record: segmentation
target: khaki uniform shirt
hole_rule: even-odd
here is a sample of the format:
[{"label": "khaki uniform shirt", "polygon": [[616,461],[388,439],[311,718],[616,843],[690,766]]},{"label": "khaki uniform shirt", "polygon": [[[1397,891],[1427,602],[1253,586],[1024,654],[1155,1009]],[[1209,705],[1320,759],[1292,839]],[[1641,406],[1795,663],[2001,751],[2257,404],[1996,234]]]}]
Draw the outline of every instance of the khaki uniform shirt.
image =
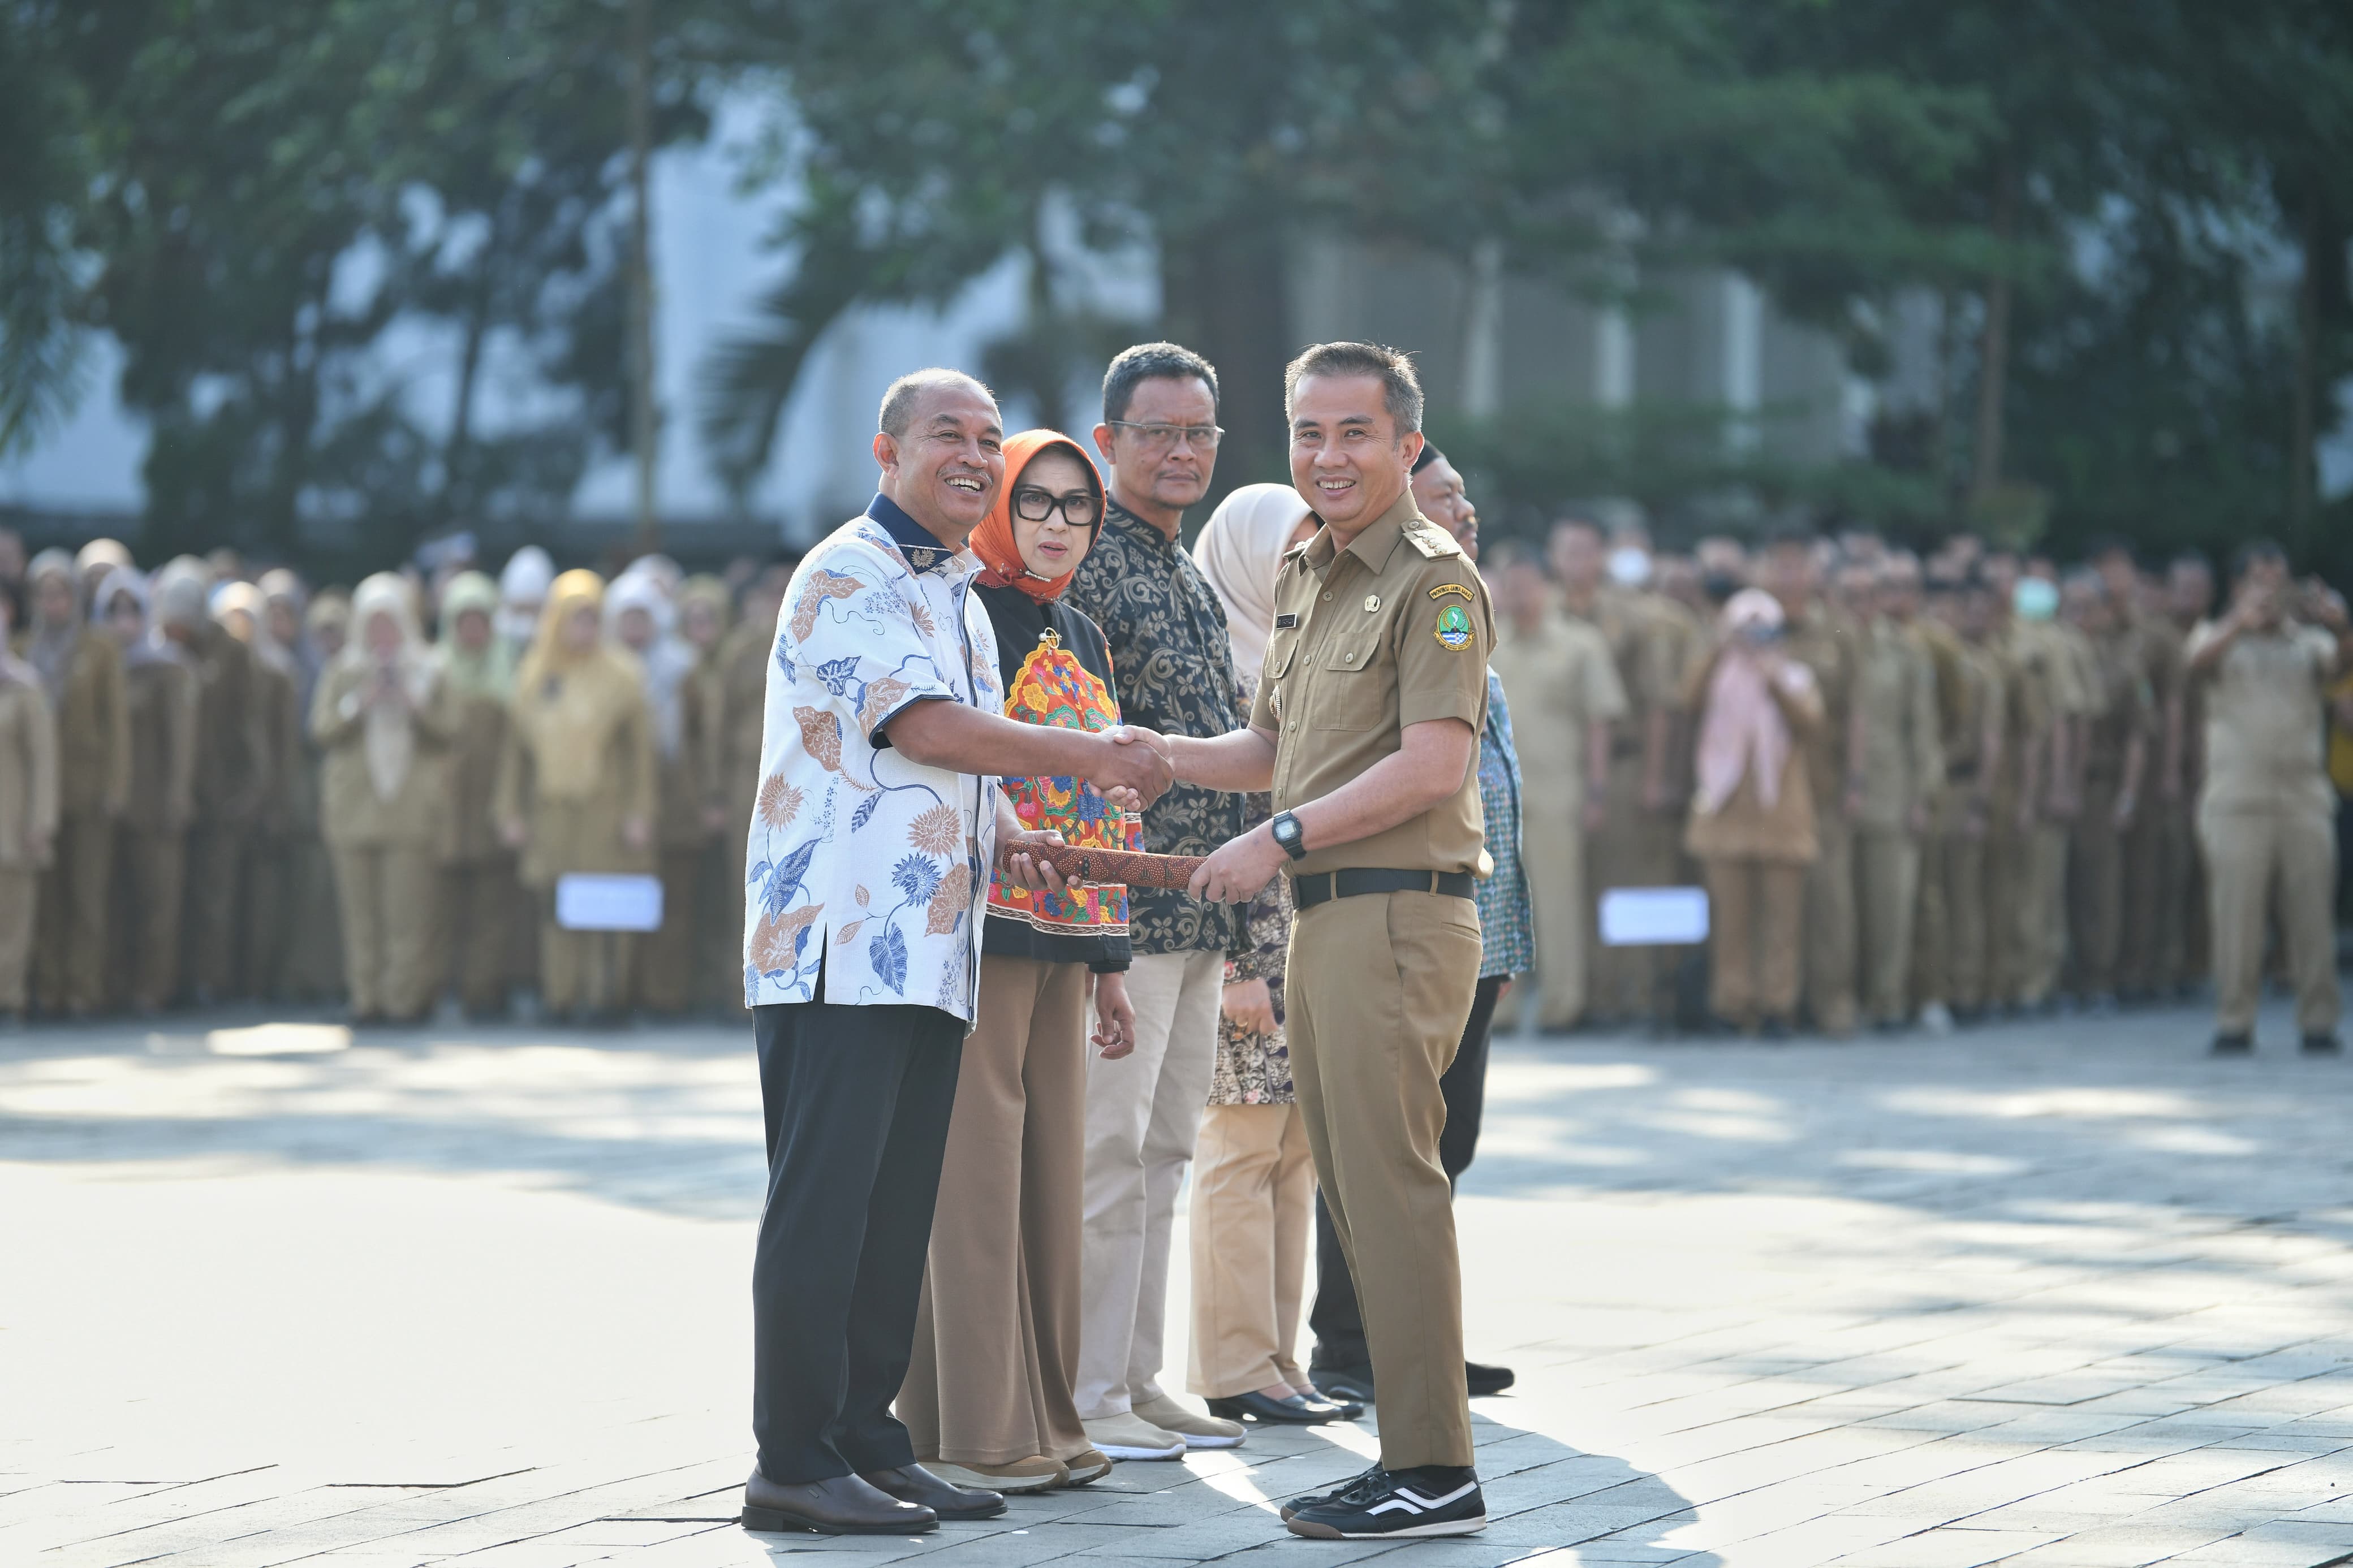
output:
[{"label": "khaki uniform shirt", "polygon": [[[1276,811],[1290,809],[1333,793],[1400,749],[1404,727],[1427,721],[1460,720],[1477,736],[1486,720],[1486,661],[1495,636],[1484,582],[1449,535],[1419,516],[1409,492],[1340,551],[1328,528],[1285,557],[1276,585],[1276,616],[1250,716],[1250,726],[1277,735],[1272,795]],[[1371,837],[1309,853],[1292,868],[1302,876],[1353,867],[1472,872],[1482,867],[1483,831],[1475,766],[1469,762],[1455,794],[1424,813]]]},{"label": "khaki uniform shirt", "polygon": [[1532,632],[1519,632],[1507,624],[1500,625],[1491,664],[1503,681],[1510,703],[1514,741],[1524,778],[1538,781],[1544,798],[1565,803],[1570,815],[1582,808],[1588,775],[1587,731],[1593,722],[1619,721],[1628,710],[1628,700],[1607,640],[1592,624],[1557,613],[1549,615]]},{"label": "khaki uniform shirt", "polygon": [[[2326,689],[2336,656],[2336,640],[2324,631],[2287,622],[2275,634],[2242,634],[2197,683],[2204,688],[2206,773],[2200,810],[2231,813],[2332,812],[2335,797],[2325,771]],[[2209,620],[2193,630],[2187,647],[2190,658],[2220,633],[2218,625]]]},{"label": "khaki uniform shirt", "polygon": [[59,765],[56,730],[46,696],[37,681],[0,672],[0,869],[26,870],[49,863],[49,838],[57,827],[59,812]]},{"label": "khaki uniform shirt", "polygon": [[1863,708],[1862,807],[1858,826],[1879,832],[1906,832],[1915,809],[1926,805],[1944,780],[1944,754],[1935,666],[1925,639],[1915,630],[1876,618],[1864,626],[1858,639],[1856,699]]},{"label": "khaki uniform shirt", "polygon": [[1839,813],[1845,797],[1849,721],[1855,680],[1856,654],[1851,638],[1834,625],[1825,605],[1817,603],[1802,616],[1786,622],[1783,652],[1810,668],[1824,710],[1821,726],[1799,740],[1806,761],[1811,797],[1818,815]]},{"label": "khaki uniform shirt", "polygon": [[2155,733],[2157,716],[2143,660],[2140,638],[2127,626],[2101,638],[2084,638],[2091,650],[2094,705],[2085,731],[2085,777],[2089,782],[2105,784],[2120,784],[2128,744],[2137,736],[2146,741]]},{"label": "khaki uniform shirt", "polygon": [[1686,672],[1695,658],[1696,626],[1678,624],[1679,606],[1641,591],[1608,586],[1598,591],[1588,614],[1568,610],[1570,619],[1591,626],[1601,634],[1614,662],[1630,722],[1620,725],[1614,738],[1614,754],[1620,759],[1641,757],[1649,715],[1679,707]]},{"label": "khaki uniform shirt", "polygon": [[[130,745],[121,647],[104,629],[85,625],[78,635],[60,700],[51,713],[58,744],[60,808],[66,816],[121,815],[130,789]],[[20,654],[31,644],[31,633],[16,639]]]}]

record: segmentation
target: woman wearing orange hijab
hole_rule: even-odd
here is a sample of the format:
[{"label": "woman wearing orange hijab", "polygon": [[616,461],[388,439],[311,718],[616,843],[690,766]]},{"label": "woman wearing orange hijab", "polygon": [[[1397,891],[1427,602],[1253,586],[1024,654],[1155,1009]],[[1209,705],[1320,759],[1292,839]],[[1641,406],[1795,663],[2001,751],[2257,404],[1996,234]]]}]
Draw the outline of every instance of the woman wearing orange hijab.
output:
[{"label": "woman wearing orange hijab", "polygon": [[[977,1018],[963,1049],[913,1357],[896,1407],[923,1467],[955,1485],[1005,1492],[1036,1491],[1099,1479],[1112,1462],[1089,1441],[1073,1402],[1080,1325],[1088,996],[1092,991],[1097,1044],[1107,1061],[1132,1051],[1134,1019],[1124,983],[1130,958],[1125,889],[1093,885],[1059,893],[1029,890],[999,876],[988,892]],[[1067,436],[1041,429],[1013,436],[1004,447],[1006,478],[995,508],[969,542],[985,566],[974,588],[990,612],[1010,719],[1100,731],[1120,723],[1106,640],[1098,626],[1059,596],[1092,542],[1103,512],[1103,486],[1083,450]],[[1078,778],[1039,777],[1000,781],[1025,829],[1056,829],[1071,844],[1133,848],[1135,820]]]}]

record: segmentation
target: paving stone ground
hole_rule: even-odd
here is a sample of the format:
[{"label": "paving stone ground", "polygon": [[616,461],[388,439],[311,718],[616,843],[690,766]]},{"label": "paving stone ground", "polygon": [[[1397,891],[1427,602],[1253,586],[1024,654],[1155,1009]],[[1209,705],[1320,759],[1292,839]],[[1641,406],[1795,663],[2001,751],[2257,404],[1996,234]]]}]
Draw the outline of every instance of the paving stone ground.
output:
[{"label": "paving stone ground", "polygon": [[[2253,1061],[2204,1058],[2205,1019],[2184,1010],[1907,1038],[1775,1047],[1519,1040],[1498,1049],[1485,1139],[1460,1200],[1472,1352],[1517,1367],[1520,1387],[1476,1406],[1492,1527],[1473,1539],[1386,1547],[1289,1539],[1273,1503],[1360,1468],[1376,1449],[1369,1426],[1254,1436],[1241,1450],[1119,1468],[1093,1489],[1019,1501],[1005,1519],[911,1540],[748,1536],[730,1521],[748,1457],[748,1264],[762,1170],[749,1039],[714,1027],[585,1035],[499,1027],[363,1036],[258,1021],[35,1031],[0,1040],[0,1568],[273,1568],[277,1565],[747,1568],[798,1552],[1003,1568],[1061,1560],[1403,1562],[1969,1568],[1969,1564],[2353,1564],[2353,1061],[2300,1059],[2279,1016]],[[1181,1237],[1171,1363],[1185,1372]]]}]

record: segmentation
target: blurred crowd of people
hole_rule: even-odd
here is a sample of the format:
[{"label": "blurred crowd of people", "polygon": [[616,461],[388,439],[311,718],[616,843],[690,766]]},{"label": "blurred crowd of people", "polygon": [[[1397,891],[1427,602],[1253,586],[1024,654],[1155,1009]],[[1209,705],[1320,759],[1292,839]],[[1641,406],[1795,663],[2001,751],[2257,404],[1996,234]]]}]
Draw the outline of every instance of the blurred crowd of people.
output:
[{"label": "blurred crowd of people", "polygon": [[[1689,554],[1655,554],[1642,529],[1570,515],[1554,524],[1543,552],[1507,541],[1487,553],[1502,625],[1496,654],[1527,775],[1556,782],[1526,803],[1525,853],[1537,917],[1538,1022],[1546,1029],[1646,1024],[1781,1035],[1804,1024],[1831,1037],[2076,1007],[2095,1012],[2183,996],[2211,977],[2220,1050],[2249,1049],[2261,977],[2276,970],[2295,985],[2300,1036],[2313,1050],[2332,1049],[2337,1014],[2333,910],[2353,779],[2353,645],[2343,596],[2317,580],[2294,581],[2281,550],[2258,541],[2237,552],[2223,592],[2204,555],[2147,563],[2122,540],[2097,541],[2073,566],[1957,533],[1925,557],[1864,531],[1702,538]],[[1686,948],[1607,945],[1593,915],[1609,890],[1695,883],[1710,891],[1711,934],[1704,970]]]},{"label": "blurred crowd of people", "polygon": [[[177,558],[146,573],[111,539],[33,555],[0,531],[0,1022],[252,1002],[346,1005],[354,1024],[415,1022],[449,997],[470,1016],[505,1016],[518,1005],[579,1019],[742,1010],[739,893],[759,748],[765,660],[790,566],[740,560],[723,576],[687,576],[664,555],[641,556],[612,579],[555,567],[537,546],[518,551],[494,581],[461,558],[316,591],[289,568],[252,572],[230,551]],[[663,889],[659,927],[644,934],[567,930],[554,918],[554,881],[573,871],[658,874]]]}]

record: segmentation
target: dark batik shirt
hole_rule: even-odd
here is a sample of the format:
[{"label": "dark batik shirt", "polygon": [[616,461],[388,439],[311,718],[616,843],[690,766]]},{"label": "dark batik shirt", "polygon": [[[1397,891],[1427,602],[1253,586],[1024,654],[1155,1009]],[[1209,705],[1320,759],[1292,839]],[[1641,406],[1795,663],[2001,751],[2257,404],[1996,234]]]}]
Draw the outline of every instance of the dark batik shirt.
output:
[{"label": "dark batik shirt", "polygon": [[[1097,539],[1065,593],[1065,599],[1099,624],[1108,640],[1123,721],[1165,733],[1212,739],[1244,726],[1223,606],[1189,555],[1152,525],[1111,501]],[[1134,952],[1139,954],[1201,951],[1232,952],[1242,944],[1234,906],[1202,902],[1179,892],[1130,889],[1130,921]],[[1243,796],[1179,783],[1144,813],[1144,848],[1154,853],[1208,855],[1245,829]]]}]

